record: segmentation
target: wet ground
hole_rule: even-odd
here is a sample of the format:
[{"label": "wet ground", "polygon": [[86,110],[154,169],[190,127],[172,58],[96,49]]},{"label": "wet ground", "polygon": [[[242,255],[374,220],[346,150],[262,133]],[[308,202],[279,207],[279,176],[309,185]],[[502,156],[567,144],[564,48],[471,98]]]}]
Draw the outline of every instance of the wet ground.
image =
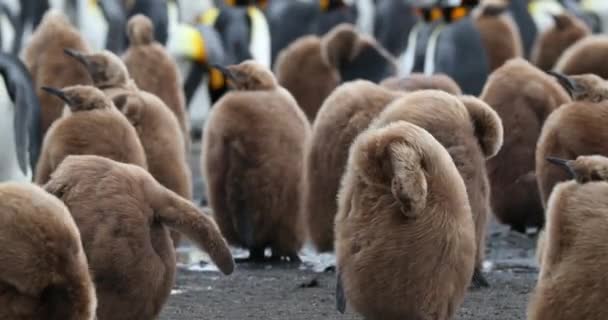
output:
[{"label": "wet ground", "polygon": [[[181,248],[179,254],[181,262],[173,292],[159,319],[220,319],[239,320],[243,319],[296,320],[363,319],[349,312],[344,315],[339,314],[335,308],[335,273],[323,271],[334,261],[331,255],[317,255],[307,247],[300,253],[304,262],[301,266],[285,265],[252,265],[240,264],[232,275],[224,276],[215,270],[214,266],[200,262],[207,260],[205,255],[188,248]],[[485,273],[491,284],[490,288],[470,290],[456,319],[467,320],[513,320],[524,319],[529,295],[535,284],[537,272],[534,256],[536,238],[509,231],[506,227],[491,223],[488,237]],[[195,194],[201,195],[201,185],[199,169],[199,146],[195,143],[192,162],[195,179]],[[235,250],[235,256],[247,256],[245,251]]]}]

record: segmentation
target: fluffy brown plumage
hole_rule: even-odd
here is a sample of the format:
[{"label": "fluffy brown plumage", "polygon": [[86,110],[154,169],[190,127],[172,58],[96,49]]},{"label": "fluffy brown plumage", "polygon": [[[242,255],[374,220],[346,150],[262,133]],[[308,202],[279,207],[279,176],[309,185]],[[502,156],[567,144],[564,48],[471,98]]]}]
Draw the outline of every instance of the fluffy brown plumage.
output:
[{"label": "fluffy brown plumage", "polygon": [[[143,90],[139,90],[137,86],[130,78],[127,68],[119,58],[111,52],[105,51],[86,55],[78,52],[67,52],[71,55],[82,62],[88,69],[95,85],[102,89],[107,96],[113,100],[116,106],[127,118],[136,130],[145,152],[149,171],[156,180],[166,187],[187,199],[192,199],[192,187],[191,174],[186,157],[186,147],[178,120],[165,103],[156,96]],[[179,241],[179,235],[172,230],[172,237],[177,247]]]},{"label": "fluffy brown plumage", "polygon": [[311,139],[307,146],[304,160],[303,195],[303,214],[306,220],[309,236],[317,250],[321,252],[333,251],[334,245],[334,223],[337,206],[336,198],[342,176],[345,170],[350,146],[358,134],[364,131],[375,117],[383,110],[386,105],[403,94],[363,80],[346,83],[340,86],[328,97],[319,111],[313,125]]},{"label": "fluffy brown plumage", "polygon": [[46,13],[24,49],[24,58],[25,64],[30,72],[42,108],[41,113],[41,131],[43,135],[55,120],[61,116],[64,107],[61,101],[50,96],[40,89],[40,86],[49,86],[60,88],[75,85],[81,85],[92,84],[85,69],[81,66],[73,64],[70,58],[65,56],[63,52],[64,48],[70,48],[85,52],[89,51],[89,47],[78,31],[69,22],[66,16],[54,9]]},{"label": "fluffy brown plumage", "polygon": [[538,36],[533,47],[530,59],[532,63],[542,70],[551,70],[559,58],[565,50],[577,41],[591,34],[591,31],[587,25],[577,17],[568,13],[565,13],[553,16],[554,20],[554,25]]},{"label": "fluffy brown plumage", "polygon": [[264,248],[271,247],[275,259],[285,255],[297,261],[297,253],[304,241],[303,226],[300,217],[300,189],[305,142],[310,133],[308,122],[292,96],[283,88],[278,85],[271,71],[252,61],[246,61],[238,65],[231,66],[223,70],[234,90],[222,97],[214,106],[205,129],[202,153],[202,169],[215,219],[227,240],[232,244],[248,248],[252,259],[263,258]]},{"label": "fluffy brown plumage", "polygon": [[336,218],[336,242],[338,277],[338,298],[342,290],[350,305],[367,319],[395,320],[400,319],[451,319],[462,302],[473,273],[475,252],[474,228],[464,183],[449,154],[430,134],[420,127],[400,121],[379,129],[371,129],[359,135],[351,148],[348,165],[338,199],[339,209]]},{"label": "fluffy brown plumage", "polygon": [[[568,179],[568,175],[563,170],[547,163],[544,159],[548,157],[556,157],[568,159],[573,159],[578,156],[596,154],[608,156],[608,132],[605,125],[608,120],[608,95],[606,89],[606,82],[592,75],[583,75],[569,78],[575,83],[575,87],[583,91],[578,95],[574,95],[575,98],[582,99],[564,105],[555,111],[547,118],[538,141],[536,152],[536,168],[538,185],[543,205],[547,201],[553,188],[558,182]],[[597,86],[585,87],[595,82]],[[584,94],[588,91],[597,93]],[[584,79],[589,81],[580,81]]]},{"label": "fluffy brown plumage", "polygon": [[63,203],[40,188],[31,184],[1,183],[0,191],[0,319],[23,320],[41,320],[45,319],[56,320],[91,320],[95,318],[96,300],[95,289],[89,273],[87,261],[80,239],[80,234],[68,210]]},{"label": "fluffy brown plumage", "polygon": [[53,97],[69,106],[70,112],[53,123],[44,139],[40,158],[37,165],[35,182],[42,185],[49,179],[51,174],[68,155],[76,155],[89,154],[107,157],[117,161],[134,164],[147,169],[145,153],[135,130],[123,114],[118,111],[110,100],[99,90],[91,86],[71,86],[63,89],[55,94],[69,101],[62,101],[57,97]]},{"label": "fluffy brown plumage", "polygon": [[574,174],[576,180],[558,184],[551,195],[547,207],[547,224],[541,259],[539,278],[528,308],[528,320],[608,319],[608,308],[605,302],[608,297],[608,278],[604,275],[608,265],[604,252],[608,249],[604,236],[608,233],[608,217],[606,213],[608,206],[608,159],[600,156],[586,156],[562,163]]},{"label": "fluffy brown plumage", "polygon": [[175,254],[167,227],[175,229],[189,237],[199,247],[204,249],[223,273],[230,274],[234,268],[234,263],[227,245],[214,222],[191,203],[161,185],[143,168],[133,165],[120,163],[106,158],[95,156],[68,156],[43,188],[62,200],[69,209],[81,233],[82,241],[94,278],[98,299],[97,319],[131,320],[156,318],[170,293],[175,273]]},{"label": "fluffy brown plumage", "polygon": [[560,57],[555,66],[556,70],[568,75],[574,75],[592,73],[606,79],[608,78],[608,64],[605,63],[605,57],[608,56],[608,35],[591,35],[583,38],[571,45]]},{"label": "fluffy brown plumage", "polygon": [[[343,81],[341,72],[347,73],[359,68],[385,68],[385,65],[369,65],[375,63],[390,65],[394,64],[393,58],[371,38],[359,34],[351,24],[340,24],[322,37],[312,36],[303,37],[295,41],[279,53],[275,65],[275,71],[278,83],[292,94],[310,121],[313,122],[317,113],[326,97]],[[359,57],[366,54],[384,58],[365,61],[365,57]],[[352,62],[357,63],[356,58],[362,58],[358,65],[348,65]]]},{"label": "fluffy brown plumage", "polygon": [[393,122],[403,120],[423,128],[442,144],[452,158],[465,183],[475,228],[475,236],[477,249],[474,282],[475,286],[486,286],[487,282],[481,272],[485,248],[485,239],[488,215],[490,210],[490,189],[486,167],[486,159],[494,156],[501,149],[503,137],[503,130],[501,121],[497,114],[484,102],[472,96],[465,96],[457,97],[441,91],[433,90],[425,90],[408,94],[404,97],[394,101],[382,111],[370,126],[377,128]]},{"label": "fluffy brown plumage", "polygon": [[127,32],[130,42],[130,46],[123,56],[124,62],[131,77],[140,89],[158,96],[171,110],[177,118],[187,145],[189,145],[189,125],[181,79],[178,68],[175,62],[162,45],[154,40],[154,28],[152,23],[146,16],[139,14],[130,18],[127,28]]},{"label": "fluffy brown plumage", "polygon": [[473,20],[477,30],[478,30],[488,58],[489,66],[489,70],[493,71],[504,64],[507,60],[523,56],[523,46],[516,23],[511,16],[506,13],[508,9],[506,5],[499,5],[488,3],[481,3],[473,15]]},{"label": "fluffy brown plumage", "polygon": [[508,62],[490,76],[481,95],[481,99],[494,109],[501,118],[504,128],[504,143],[500,152],[487,163],[492,193],[492,209],[498,220],[520,231],[525,231],[527,226],[543,226],[544,216],[536,182],[535,163],[535,155],[536,144],[544,122],[551,112],[562,104],[569,101],[567,94],[555,80],[522,59],[516,59]]},{"label": "fluffy brown plumage", "polygon": [[381,82],[380,85],[392,90],[412,91],[430,89],[441,90],[456,95],[462,94],[461,89],[455,81],[447,75],[441,74],[426,75],[421,73],[414,73],[404,77],[394,77],[388,78]]}]

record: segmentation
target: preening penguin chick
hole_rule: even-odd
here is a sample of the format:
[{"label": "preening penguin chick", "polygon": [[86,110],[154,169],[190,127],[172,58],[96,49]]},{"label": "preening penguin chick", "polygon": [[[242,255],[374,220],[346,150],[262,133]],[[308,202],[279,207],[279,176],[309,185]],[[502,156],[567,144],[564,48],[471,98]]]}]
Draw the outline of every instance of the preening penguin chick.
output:
[{"label": "preening penguin chick", "polygon": [[[544,160],[548,157],[554,157],[570,159],[583,155],[597,154],[608,156],[608,130],[604,127],[608,117],[608,96],[605,91],[606,82],[593,75],[567,77],[577,92],[574,96],[591,98],[571,102],[562,106],[556,110],[547,118],[538,141],[536,152],[536,167],[538,186],[543,204],[547,202],[553,188],[556,184],[569,178],[567,174]],[[587,86],[595,82],[598,86]],[[596,93],[586,94],[587,90]]]},{"label": "preening penguin chick", "polygon": [[544,222],[544,213],[537,187],[535,167],[535,155],[536,145],[544,122],[552,111],[570,100],[566,91],[552,78],[523,59],[515,59],[508,62],[489,76],[480,98],[494,109],[501,118],[504,128],[504,144],[498,154],[487,162],[492,194],[491,198],[492,210],[500,222],[510,225],[513,229],[524,232],[528,226],[541,227]]},{"label": "preening penguin chick", "polygon": [[303,195],[303,213],[312,243],[319,252],[334,251],[334,223],[337,206],[336,198],[342,177],[346,167],[350,146],[357,136],[366,129],[375,117],[393,100],[405,94],[393,91],[365,80],[359,80],[346,83],[335,89],[323,104],[313,124],[311,137],[306,149],[304,158]]},{"label": "preening penguin chick", "polygon": [[27,320],[40,320],[44,319],[91,320],[95,319],[96,300],[95,289],[89,271],[86,257],[81,242],[79,231],[66,206],[59,200],[33,184],[1,183],[0,188],[0,304],[0,319]]},{"label": "preening penguin chick", "polygon": [[474,228],[464,183],[448,152],[433,136],[418,126],[403,121],[399,121],[378,129],[369,129],[357,137],[351,149],[347,168],[338,198],[339,206],[336,222],[336,241],[338,280],[338,308],[344,310],[346,300],[359,313],[369,320],[426,319],[450,319],[459,308],[472,277],[475,258]]},{"label": "preening penguin chick", "polygon": [[123,114],[115,108],[111,100],[105,96],[103,92],[91,86],[72,86],[61,90],[47,87],[45,89],[49,95],[54,95],[69,107],[71,112],[56,121],[49,129],[44,139],[40,159],[37,165],[35,180],[36,184],[43,184],[49,179],[51,174],[68,155],[92,154],[107,157],[117,161],[138,165],[147,169],[145,153],[135,130]]},{"label": "preening penguin chick", "polygon": [[310,36],[303,37],[295,41],[285,49],[279,53],[275,66],[275,71],[279,84],[287,89],[294,97],[307,116],[310,122],[314,121],[315,116],[327,96],[343,81],[362,79],[378,82],[396,73],[396,63],[391,55],[371,38],[359,34],[351,24],[340,24],[322,37]]},{"label": "preening penguin chick", "polygon": [[490,71],[493,71],[510,59],[523,56],[523,46],[517,25],[511,16],[507,14],[508,8],[507,4],[500,5],[489,3],[481,3],[473,15],[473,20],[477,30],[479,31],[488,59]]},{"label": "preening penguin chick", "polygon": [[292,96],[283,88],[278,85],[271,71],[256,62],[250,60],[226,68],[220,67],[234,89],[222,97],[213,107],[203,136],[202,167],[210,204],[219,227],[229,243],[250,249],[251,260],[264,259],[264,248],[271,247],[274,258],[288,257],[292,260],[298,260],[297,254],[304,240],[303,225],[300,216],[300,190],[305,143],[310,133],[309,123]]},{"label": "preening penguin chick", "polygon": [[230,274],[234,268],[234,262],[227,245],[213,220],[197,209],[192,203],[159,184],[145,169],[135,165],[120,163],[107,158],[87,155],[83,156],[69,156],[62,162],[44,187],[46,191],[60,198],[69,209],[80,231],[83,245],[93,275],[98,297],[97,319],[132,320],[156,319],[170,293],[175,273],[175,254],[167,227],[174,229],[187,236],[199,247],[205,250],[213,261],[224,274]]},{"label": "preening penguin chick", "polygon": [[189,124],[185,104],[185,98],[181,78],[176,63],[159,42],[154,41],[154,27],[150,19],[143,15],[139,14],[130,18],[127,28],[127,33],[129,38],[130,46],[123,56],[124,62],[131,77],[140,89],[156,95],[170,108],[177,118],[184,137],[189,141]]},{"label": "preening penguin chick", "polygon": [[560,57],[555,66],[555,70],[568,75],[575,75],[591,73],[595,74],[605,79],[608,79],[608,66],[605,62],[605,57],[608,56],[608,36],[604,35],[591,35],[583,38],[571,45]]},{"label": "preening penguin chick", "polygon": [[539,35],[535,42],[530,59],[532,63],[542,70],[551,70],[559,58],[565,50],[577,41],[591,34],[591,31],[586,24],[574,15],[567,13],[553,15],[554,25]]},{"label": "preening penguin chick", "polygon": [[444,74],[439,74],[427,75],[420,73],[413,73],[404,77],[393,77],[383,80],[380,85],[392,90],[413,91],[431,89],[441,90],[454,95],[458,95],[462,94],[461,88],[459,86],[452,78]]},{"label": "preening penguin chick", "polygon": [[608,297],[608,279],[605,274],[608,264],[605,253],[608,248],[605,237],[608,232],[608,217],[606,213],[608,206],[608,159],[601,156],[581,156],[575,160],[547,159],[564,168],[559,168],[576,180],[557,184],[547,203],[547,222],[540,266],[539,278],[528,308],[528,320],[558,320],[581,319],[598,320],[608,318],[608,307],[605,302]]},{"label": "preening penguin chick", "polygon": [[477,252],[473,285],[477,287],[489,286],[482,272],[485,249],[485,240],[488,214],[490,213],[490,189],[486,167],[486,159],[493,157],[501,149],[503,137],[503,129],[501,121],[497,114],[484,102],[472,96],[465,96],[457,97],[438,90],[425,90],[411,93],[392,102],[379,114],[369,127],[378,128],[391,123],[402,120],[414,124],[423,128],[442,144],[452,158],[465,183],[474,223]]},{"label": "preening penguin chick", "polygon": [[44,16],[40,24],[32,35],[27,45],[24,49],[24,61],[32,77],[33,83],[42,108],[41,115],[41,131],[43,136],[53,122],[63,114],[63,103],[45,93],[40,87],[45,86],[60,88],[75,85],[86,85],[92,83],[87,74],[86,69],[79,65],[75,65],[63,52],[64,48],[70,48],[84,52],[89,52],[89,48],[77,29],[72,26],[64,14],[55,10],[50,10]]}]

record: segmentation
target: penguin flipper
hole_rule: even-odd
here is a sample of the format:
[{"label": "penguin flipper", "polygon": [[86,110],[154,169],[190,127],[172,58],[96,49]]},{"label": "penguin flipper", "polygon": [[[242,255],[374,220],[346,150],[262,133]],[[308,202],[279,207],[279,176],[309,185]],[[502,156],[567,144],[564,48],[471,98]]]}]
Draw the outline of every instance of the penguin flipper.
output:
[{"label": "penguin flipper", "polygon": [[338,270],[337,274],[336,293],[335,292],[336,300],[336,307],[338,311],[343,315],[346,309],[346,300],[343,288],[341,277],[341,274]]}]

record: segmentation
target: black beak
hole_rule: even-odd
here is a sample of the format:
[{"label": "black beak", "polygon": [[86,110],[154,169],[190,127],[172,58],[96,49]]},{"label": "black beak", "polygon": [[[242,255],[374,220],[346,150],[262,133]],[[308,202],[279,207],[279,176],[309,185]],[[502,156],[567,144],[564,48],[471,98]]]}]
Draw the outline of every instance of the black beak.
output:
[{"label": "black beak", "polygon": [[40,88],[53,95],[54,95],[58,97],[63,100],[66,104],[71,105],[71,101],[70,100],[66,95],[64,91],[51,87],[46,87],[44,86]]},{"label": "black beak", "polygon": [[215,64],[211,65],[211,67],[218,70],[227,78],[234,81],[236,78],[233,72],[227,68],[227,67]]},{"label": "black beak", "polygon": [[64,51],[65,54],[75,59],[80,62],[84,65],[87,66],[88,64],[88,62],[83,53],[72,49],[69,49],[65,48]]},{"label": "black beak", "polygon": [[563,168],[565,170],[572,176],[570,177],[574,179],[576,178],[576,174],[570,165],[569,166],[568,160],[558,158],[554,157],[547,157],[546,159],[548,162]]},{"label": "black beak", "polygon": [[576,83],[571,79],[565,75],[561,73],[554,71],[547,71],[547,75],[548,74],[554,77],[555,77],[565,90],[566,90],[572,99],[574,92],[576,88]]}]

